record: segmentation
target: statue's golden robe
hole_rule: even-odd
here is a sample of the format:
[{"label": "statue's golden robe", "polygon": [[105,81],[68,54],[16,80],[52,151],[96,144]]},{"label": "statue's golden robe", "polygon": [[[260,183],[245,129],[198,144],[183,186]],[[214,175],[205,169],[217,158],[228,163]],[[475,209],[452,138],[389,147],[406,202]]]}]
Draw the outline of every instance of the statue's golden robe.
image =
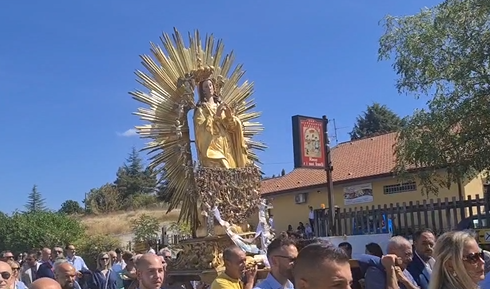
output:
[{"label": "statue's golden robe", "polygon": [[203,103],[194,110],[194,123],[195,139],[198,156],[201,166],[206,167],[237,168],[242,168],[247,166],[249,162],[247,156],[247,150],[241,121],[236,116],[226,117],[224,113],[220,116],[216,115],[217,106]]}]

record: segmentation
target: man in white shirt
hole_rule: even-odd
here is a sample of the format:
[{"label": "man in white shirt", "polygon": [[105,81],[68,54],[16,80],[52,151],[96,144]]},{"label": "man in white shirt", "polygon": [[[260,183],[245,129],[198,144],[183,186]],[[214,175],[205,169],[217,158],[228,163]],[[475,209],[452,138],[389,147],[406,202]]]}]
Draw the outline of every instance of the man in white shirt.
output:
[{"label": "man in white shirt", "polygon": [[314,217],[314,211],[312,206],[309,206],[309,216],[308,214],[309,221],[312,231],[313,233],[314,231],[314,227],[315,229],[314,222],[315,224]]}]

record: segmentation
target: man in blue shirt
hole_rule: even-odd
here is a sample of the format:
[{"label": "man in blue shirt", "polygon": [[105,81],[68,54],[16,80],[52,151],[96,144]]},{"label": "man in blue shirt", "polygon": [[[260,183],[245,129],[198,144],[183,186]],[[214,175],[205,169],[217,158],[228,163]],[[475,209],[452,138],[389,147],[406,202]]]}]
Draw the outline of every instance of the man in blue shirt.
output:
[{"label": "man in blue shirt", "polygon": [[253,289],[294,289],[294,284],[289,280],[292,280],[292,267],[298,255],[298,251],[295,243],[292,239],[286,238],[277,238],[271,242],[267,248],[267,257],[270,264],[270,272],[266,278]]},{"label": "man in blue shirt", "polygon": [[89,271],[89,270],[83,258],[79,256],[76,255],[76,250],[74,246],[75,245],[70,244],[65,247],[66,253],[66,258],[69,263],[79,272],[83,273],[85,271]]}]

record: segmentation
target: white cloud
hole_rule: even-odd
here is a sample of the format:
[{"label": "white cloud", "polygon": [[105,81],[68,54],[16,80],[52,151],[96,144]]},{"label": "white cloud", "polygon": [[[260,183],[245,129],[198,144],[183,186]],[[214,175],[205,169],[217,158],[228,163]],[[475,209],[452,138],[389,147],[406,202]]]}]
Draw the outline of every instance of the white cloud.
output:
[{"label": "white cloud", "polygon": [[137,134],[137,130],[133,128],[131,129],[129,129],[122,133],[116,133],[120,136],[125,137],[131,137],[139,135]]}]

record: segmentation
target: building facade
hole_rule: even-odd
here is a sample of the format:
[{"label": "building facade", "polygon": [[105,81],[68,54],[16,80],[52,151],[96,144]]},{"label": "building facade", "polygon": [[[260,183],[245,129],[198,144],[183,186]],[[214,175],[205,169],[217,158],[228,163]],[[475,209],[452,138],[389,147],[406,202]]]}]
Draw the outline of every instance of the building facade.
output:
[{"label": "building facade", "polygon": [[[426,200],[432,198],[446,198],[459,197],[458,185],[454,184],[447,188],[440,188],[437,196],[423,194],[416,179],[412,182],[403,183],[392,173],[395,165],[394,145],[396,141],[396,132],[340,144],[331,150],[334,189],[333,193],[334,205],[341,209],[346,208],[370,207],[379,205],[400,204]],[[282,232],[290,225],[295,229],[299,222],[308,223],[309,205],[316,209],[328,206],[327,184],[325,170],[299,167],[284,176],[262,181],[261,193],[263,197],[269,199],[273,206],[272,211],[275,229]],[[461,193],[465,196],[483,195],[483,181],[481,177],[465,181],[461,185]]]}]

